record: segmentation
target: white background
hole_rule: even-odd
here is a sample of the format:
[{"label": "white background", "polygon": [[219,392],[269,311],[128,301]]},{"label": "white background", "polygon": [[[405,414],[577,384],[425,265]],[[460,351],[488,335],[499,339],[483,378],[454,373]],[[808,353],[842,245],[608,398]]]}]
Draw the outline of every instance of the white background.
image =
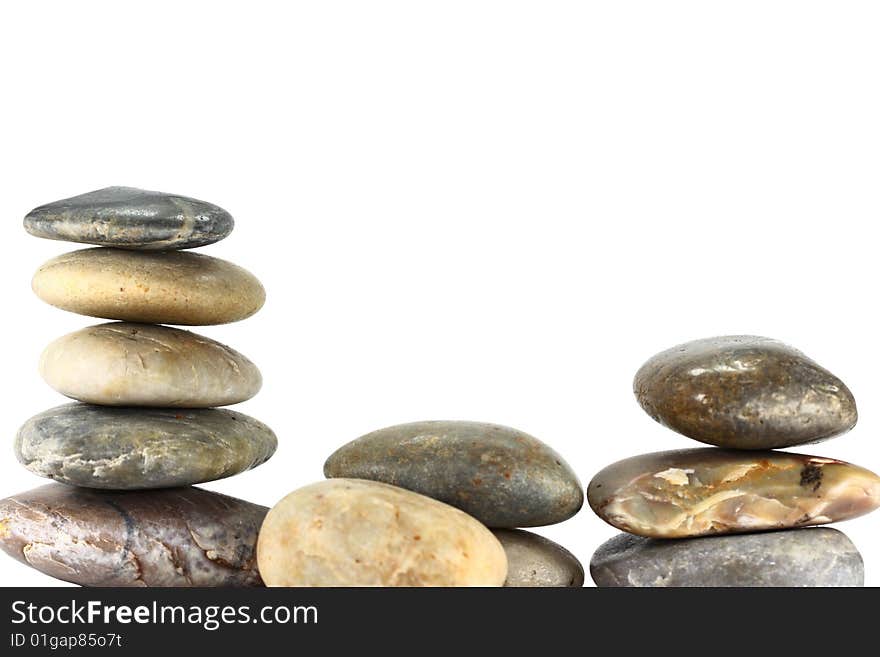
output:
[{"label": "white background", "polygon": [[[197,330],[241,350],[261,367],[265,381],[260,396],[236,408],[272,425],[281,443],[273,459],[256,470],[205,487],[269,506],[298,486],[320,479],[323,461],[336,447],[375,428],[420,419],[474,419],[511,425],[539,437],[562,453],[584,482],[611,461],[643,452],[698,445],[657,425],[638,408],[631,391],[631,376],[647,357],[682,341],[721,334],[750,333],[776,337],[801,349],[846,381],[860,404],[861,420],[852,433],[806,450],[880,469],[880,379],[877,372],[878,175],[880,171],[880,6],[871,2],[455,2],[63,2],[7,3],[0,11],[0,226],[3,329],[0,497],[45,483],[15,463],[13,434],[30,415],[66,401],[43,384],[36,371],[37,355],[53,338],[96,321],[45,306],[29,291],[30,276],[43,261],[77,246],[28,237],[20,221],[33,206],[109,185],[127,185],[185,194],[217,203],[235,215],[237,228],[227,240],[200,251],[237,262],[261,278],[269,295],[264,309],[246,322]],[[586,509],[569,522],[541,530],[587,563],[594,548],[617,532]],[[839,525],[863,551],[868,584],[880,584],[880,514]],[[0,554],[0,584],[51,585],[54,581]]]}]

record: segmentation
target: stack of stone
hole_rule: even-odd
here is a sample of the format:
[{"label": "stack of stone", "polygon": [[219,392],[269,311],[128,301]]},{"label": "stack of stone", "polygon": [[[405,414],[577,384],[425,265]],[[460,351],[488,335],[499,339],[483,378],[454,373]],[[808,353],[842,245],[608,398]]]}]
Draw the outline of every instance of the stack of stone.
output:
[{"label": "stack of stone", "polygon": [[626,532],[601,546],[591,561],[591,574],[598,586],[857,586],[863,584],[863,565],[859,553],[844,534],[828,528],[800,529],[853,518],[880,507],[880,477],[866,469],[834,459],[771,450],[821,441],[850,430],[857,421],[856,401],[842,381],[795,349],[774,340],[746,335],[697,340],[655,355],[637,373],[633,386],[641,407],[658,422],[690,438],[722,448],[689,449],[646,454],[618,462],[597,473],[588,487],[588,503],[603,520]]},{"label": "stack of stone", "polygon": [[538,535],[511,528],[548,525],[571,518],[583,505],[583,492],[575,474],[555,451],[528,434],[505,427],[480,422],[416,422],[387,428],[366,435],[340,448],[327,460],[324,470],[329,480],[293,491],[269,512],[259,534],[257,551],[260,571],[268,586],[583,586],[584,572],[578,560],[564,548]]},{"label": "stack of stone", "polygon": [[52,576],[85,585],[207,586],[260,584],[254,551],[257,531],[267,509],[189,486],[230,476],[262,464],[274,453],[277,438],[267,426],[244,414],[217,408],[251,399],[261,387],[261,374],[252,362],[239,353],[206,337],[160,324],[193,325],[221,324],[248,318],[263,306],[265,290],[254,276],[230,262],[181,250],[210,244],[225,238],[233,229],[233,218],[219,206],[189,198],[131,188],[113,187],[38,207],[25,217],[25,229],[34,236],[99,246],[58,256],[38,269],[32,285],[39,298],[66,311],[118,321],[85,328],[55,340],[42,354],[39,370],[49,386],[77,402],[50,409],[30,419],[19,431],[14,448],[18,458],[31,472],[58,482],[0,501],[0,546],[12,556]]}]

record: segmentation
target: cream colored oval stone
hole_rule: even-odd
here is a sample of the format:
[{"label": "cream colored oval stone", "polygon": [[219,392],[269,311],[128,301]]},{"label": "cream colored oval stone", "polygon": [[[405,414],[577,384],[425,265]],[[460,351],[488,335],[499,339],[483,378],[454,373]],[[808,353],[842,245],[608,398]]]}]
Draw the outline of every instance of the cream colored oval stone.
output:
[{"label": "cream colored oval stone", "polygon": [[136,322],[187,325],[208,325],[229,323],[247,318],[257,312],[265,302],[265,292],[259,281],[244,269],[224,260],[190,252],[144,252],[107,248],[95,248],[75,251],[54,258],[39,268],[32,280],[32,288],[39,298],[56,307],[83,315]]},{"label": "cream colored oval stone", "polygon": [[383,586],[390,587],[429,586],[438,587],[503,586],[507,572],[507,560],[503,547],[487,528],[463,512],[436,500],[383,483],[353,479],[332,479],[307,486],[290,493],[270,510],[261,528],[257,546],[258,567],[267,586],[321,587]]},{"label": "cream colored oval stone", "polygon": [[262,380],[258,368],[243,355],[220,343],[188,331],[162,326],[120,322],[114,322],[85,328],[57,339],[44,350],[39,363],[40,374],[53,389],[73,399],[99,405],[202,408],[235,404],[251,398],[260,390]]}]

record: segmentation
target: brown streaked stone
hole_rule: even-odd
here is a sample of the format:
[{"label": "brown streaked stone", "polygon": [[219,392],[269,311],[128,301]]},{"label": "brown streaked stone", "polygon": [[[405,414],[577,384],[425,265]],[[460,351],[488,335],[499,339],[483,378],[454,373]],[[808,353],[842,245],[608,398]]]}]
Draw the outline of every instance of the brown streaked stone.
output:
[{"label": "brown streaked stone", "polygon": [[257,533],[267,509],[242,500],[195,488],[181,488],[144,492],[102,492],[54,483],[0,500],[0,548],[16,559],[50,576],[84,586],[214,587],[223,586],[261,586],[255,552]]}]

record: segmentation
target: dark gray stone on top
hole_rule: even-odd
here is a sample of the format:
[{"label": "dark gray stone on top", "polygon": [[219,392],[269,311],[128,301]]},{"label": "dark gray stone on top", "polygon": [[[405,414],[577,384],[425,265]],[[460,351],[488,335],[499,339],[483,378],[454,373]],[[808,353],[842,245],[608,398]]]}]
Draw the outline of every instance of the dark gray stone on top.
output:
[{"label": "dark gray stone on top", "polygon": [[256,560],[256,541],[259,530],[268,508],[206,490],[188,487],[154,491],[126,492],[98,491],[53,483],[0,500],[0,548],[14,558],[49,576],[84,586],[171,587],[263,586]]},{"label": "dark gray stone on top", "polygon": [[109,187],[40,206],[30,211],[24,219],[24,227],[31,235],[49,239],[121,248],[144,250],[172,250],[193,248],[217,242],[230,234],[234,225],[233,217],[220,207],[210,203],[183,196],[128,187]]}]

